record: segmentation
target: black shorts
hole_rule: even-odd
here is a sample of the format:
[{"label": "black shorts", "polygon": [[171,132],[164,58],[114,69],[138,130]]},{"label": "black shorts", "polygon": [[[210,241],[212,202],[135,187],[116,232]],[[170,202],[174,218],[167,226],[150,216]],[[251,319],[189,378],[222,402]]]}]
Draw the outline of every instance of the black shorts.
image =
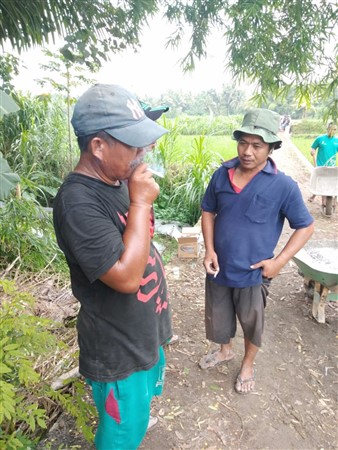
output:
[{"label": "black shorts", "polygon": [[262,337],[264,326],[264,310],[268,293],[267,284],[245,288],[232,288],[216,284],[207,275],[205,287],[205,317],[206,335],[207,339],[219,344],[228,344],[232,338],[236,335],[237,326],[236,315],[242,327],[245,338],[259,348],[262,344]]}]

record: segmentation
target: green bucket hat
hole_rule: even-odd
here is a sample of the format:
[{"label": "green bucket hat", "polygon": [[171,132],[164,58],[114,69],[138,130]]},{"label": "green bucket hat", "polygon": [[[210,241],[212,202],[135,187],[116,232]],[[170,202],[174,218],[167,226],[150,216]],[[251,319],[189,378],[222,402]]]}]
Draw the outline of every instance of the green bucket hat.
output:
[{"label": "green bucket hat", "polygon": [[281,147],[282,143],[281,139],[277,135],[280,125],[280,115],[272,110],[258,108],[249,110],[244,116],[241,128],[238,129],[233,132],[233,139],[238,140],[242,133],[257,135],[261,137],[265,143],[273,143],[275,144],[274,148],[277,149]]}]

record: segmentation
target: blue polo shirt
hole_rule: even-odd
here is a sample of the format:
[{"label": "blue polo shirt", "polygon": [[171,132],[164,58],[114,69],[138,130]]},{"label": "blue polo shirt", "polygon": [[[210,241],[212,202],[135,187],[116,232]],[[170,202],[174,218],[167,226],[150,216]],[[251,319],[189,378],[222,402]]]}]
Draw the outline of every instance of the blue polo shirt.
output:
[{"label": "blue polo shirt", "polygon": [[202,201],[202,210],[216,214],[215,221],[214,240],[215,250],[218,256],[220,271],[214,281],[219,284],[231,287],[247,287],[262,284],[262,269],[250,269],[250,266],[262,260],[272,258],[286,219],[292,229],[300,229],[308,226],[314,221],[304,203],[299,187],[293,179],[277,169],[273,160],[269,158],[265,167],[242,189],[240,193],[236,193],[231,185],[228,173],[228,169],[239,166],[239,159],[235,158],[225,162],[214,173]]}]

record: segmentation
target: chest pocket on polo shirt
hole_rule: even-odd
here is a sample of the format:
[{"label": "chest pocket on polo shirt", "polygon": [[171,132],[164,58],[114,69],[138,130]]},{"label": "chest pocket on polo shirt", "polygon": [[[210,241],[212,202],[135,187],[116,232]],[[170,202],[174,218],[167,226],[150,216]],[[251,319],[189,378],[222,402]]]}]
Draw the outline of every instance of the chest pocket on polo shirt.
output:
[{"label": "chest pocket on polo shirt", "polygon": [[256,194],[253,198],[246,212],[245,211],[245,216],[248,217],[251,222],[256,223],[265,223],[268,221],[271,214],[275,208],[275,203],[269,199],[265,198],[258,194]]}]

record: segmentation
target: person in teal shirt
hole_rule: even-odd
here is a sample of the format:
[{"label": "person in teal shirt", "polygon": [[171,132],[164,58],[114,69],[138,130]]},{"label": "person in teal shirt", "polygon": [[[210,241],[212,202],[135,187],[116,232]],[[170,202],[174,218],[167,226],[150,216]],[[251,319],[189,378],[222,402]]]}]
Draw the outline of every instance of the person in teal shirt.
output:
[{"label": "person in teal shirt", "polygon": [[[311,155],[313,159],[315,167],[324,166],[336,166],[336,157],[338,150],[338,139],[335,135],[337,131],[337,125],[331,122],[328,126],[326,134],[318,136],[315,140],[311,146]],[[312,203],[316,196],[312,195],[308,200]],[[322,203],[325,207],[325,198],[322,198]]]},{"label": "person in teal shirt", "polygon": [[[314,166],[336,166],[336,155],[338,151],[338,139],[335,135],[337,131],[337,125],[330,123],[327,129],[327,133],[316,138],[311,147],[311,154],[313,158],[314,162]],[[317,150],[317,155],[315,154]]]}]

